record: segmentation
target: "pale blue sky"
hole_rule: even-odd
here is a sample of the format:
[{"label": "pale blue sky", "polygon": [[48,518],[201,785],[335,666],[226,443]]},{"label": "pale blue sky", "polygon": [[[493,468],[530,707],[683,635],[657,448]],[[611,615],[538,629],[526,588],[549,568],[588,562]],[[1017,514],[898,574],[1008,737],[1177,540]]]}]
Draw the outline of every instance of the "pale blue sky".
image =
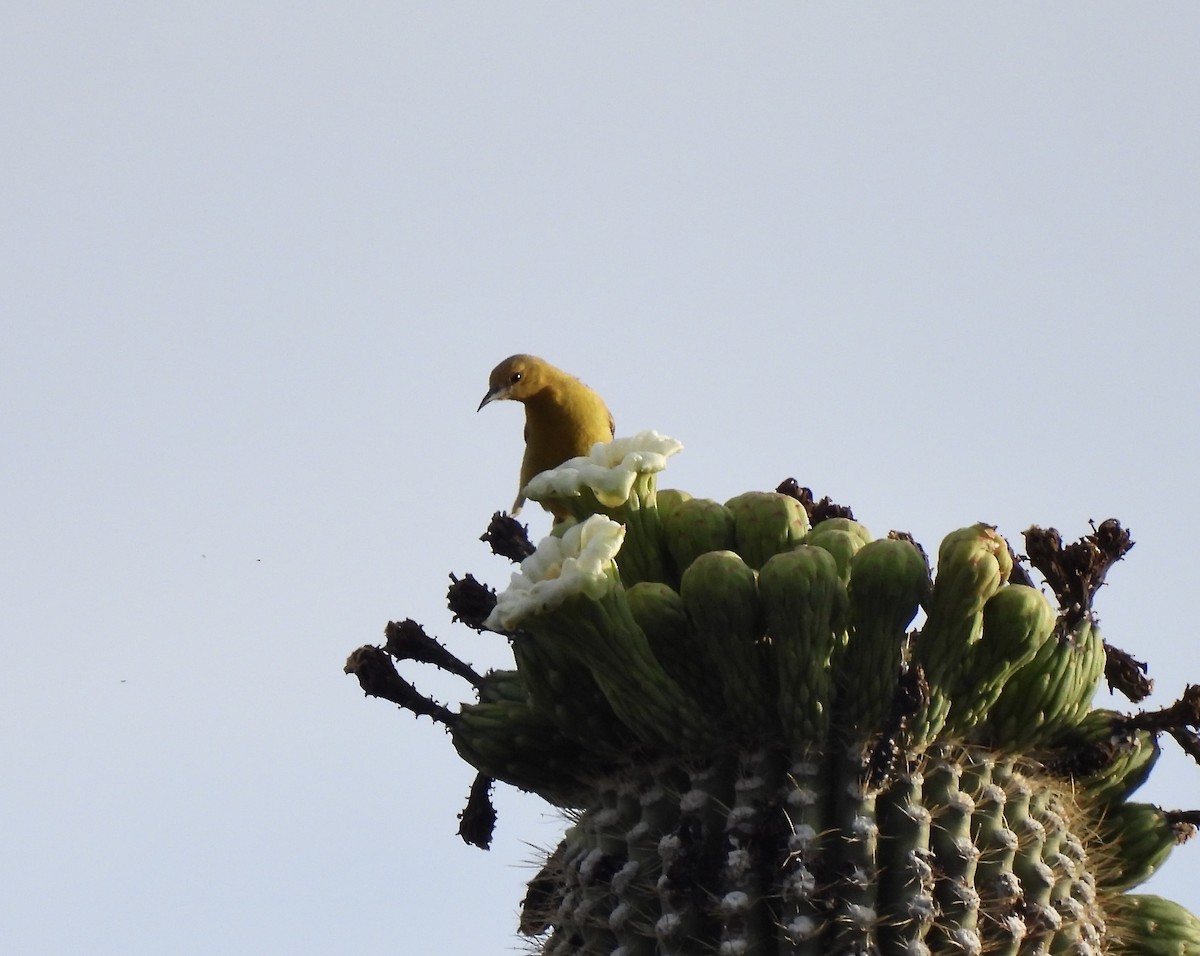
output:
[{"label": "pale blue sky", "polygon": [[[504,584],[509,570],[477,541],[492,511],[511,503],[521,450],[519,407],[476,409],[490,368],[509,352],[532,351],[579,375],[607,397],[622,435],[654,427],[685,442],[661,482],[719,499],[790,476],[852,506],[871,530],[908,529],[931,550],[950,529],[987,519],[1016,541],[1032,522],[1083,534],[1089,519],[1122,518],[1138,542],[1097,602],[1107,636],[1150,664],[1164,704],[1200,673],[1195,647],[1200,216],[1200,8],[1193,3],[827,4],[426,3],[297,5],[244,1],[195,5],[49,3],[0,12],[2,408],[0,568],[1,950],[14,953],[501,953],[511,951],[531,843],[554,844],[561,824],[532,797],[500,789],[497,840],[490,854],[463,846],[453,833],[472,776],[440,731],[361,695],[340,667],[350,649],[380,639],[387,619],[413,616],[480,668],[506,662],[504,644],[451,625],[443,600],[449,570]],[[1200,807],[1200,772],[1170,744],[1145,799]],[[1200,846],[1185,846],[1149,887],[1200,910]],[[461,700],[458,685],[411,670],[420,689]]]}]

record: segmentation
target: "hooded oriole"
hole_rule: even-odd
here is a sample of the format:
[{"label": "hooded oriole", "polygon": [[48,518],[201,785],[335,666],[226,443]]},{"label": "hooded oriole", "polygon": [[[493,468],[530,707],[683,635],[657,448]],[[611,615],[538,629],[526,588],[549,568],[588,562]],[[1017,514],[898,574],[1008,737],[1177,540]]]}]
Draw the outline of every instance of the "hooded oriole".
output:
[{"label": "hooded oriole", "polygon": [[[506,359],[491,371],[488,390],[477,410],[496,400],[515,400],[524,404],[526,416],[524,434],[526,446],[521,468],[518,494],[511,513],[516,515],[525,501],[524,489],[528,481],[538,473],[554,468],[571,458],[587,454],[595,443],[611,441],[615,432],[611,414],[599,395],[576,378],[533,355],[517,354]],[[546,507],[557,515],[557,510]]]}]

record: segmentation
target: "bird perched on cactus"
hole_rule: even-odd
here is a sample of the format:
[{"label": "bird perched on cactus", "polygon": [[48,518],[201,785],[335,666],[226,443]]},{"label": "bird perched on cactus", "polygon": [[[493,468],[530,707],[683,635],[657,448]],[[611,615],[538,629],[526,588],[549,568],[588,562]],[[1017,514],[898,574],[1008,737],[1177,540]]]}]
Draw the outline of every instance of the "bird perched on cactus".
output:
[{"label": "bird perched on cactus", "polygon": [[[487,391],[477,410],[495,400],[515,400],[525,405],[526,423],[524,432],[526,448],[520,472],[518,494],[510,512],[517,515],[526,499],[524,488],[531,478],[544,471],[555,468],[571,458],[587,454],[595,443],[611,441],[615,432],[612,416],[601,397],[578,379],[533,355],[517,354],[507,358],[492,370]],[[551,505],[543,505],[558,518],[566,516]]]}]

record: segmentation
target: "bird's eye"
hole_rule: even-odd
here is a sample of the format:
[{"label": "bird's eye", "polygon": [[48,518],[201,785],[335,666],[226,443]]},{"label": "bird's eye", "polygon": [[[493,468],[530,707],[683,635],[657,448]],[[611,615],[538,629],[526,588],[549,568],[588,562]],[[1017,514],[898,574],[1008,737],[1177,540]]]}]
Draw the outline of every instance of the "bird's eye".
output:
[{"label": "bird's eye", "polygon": [[511,375],[510,382],[511,384],[515,384],[521,380],[523,376],[521,372],[515,372]]}]

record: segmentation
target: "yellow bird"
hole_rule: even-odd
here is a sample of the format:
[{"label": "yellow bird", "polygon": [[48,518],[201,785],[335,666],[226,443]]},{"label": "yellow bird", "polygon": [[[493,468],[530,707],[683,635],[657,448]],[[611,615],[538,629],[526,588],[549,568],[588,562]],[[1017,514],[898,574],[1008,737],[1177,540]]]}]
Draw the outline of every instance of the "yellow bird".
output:
[{"label": "yellow bird", "polygon": [[[518,495],[510,513],[517,514],[525,501],[524,488],[530,479],[541,472],[554,468],[571,458],[587,454],[595,443],[611,441],[614,435],[614,423],[610,412],[599,395],[576,378],[533,355],[517,354],[505,359],[490,374],[488,390],[476,411],[495,400],[515,400],[524,404],[526,416],[525,435],[526,448],[521,468]],[[558,518],[565,517],[566,513],[545,505]]]}]

